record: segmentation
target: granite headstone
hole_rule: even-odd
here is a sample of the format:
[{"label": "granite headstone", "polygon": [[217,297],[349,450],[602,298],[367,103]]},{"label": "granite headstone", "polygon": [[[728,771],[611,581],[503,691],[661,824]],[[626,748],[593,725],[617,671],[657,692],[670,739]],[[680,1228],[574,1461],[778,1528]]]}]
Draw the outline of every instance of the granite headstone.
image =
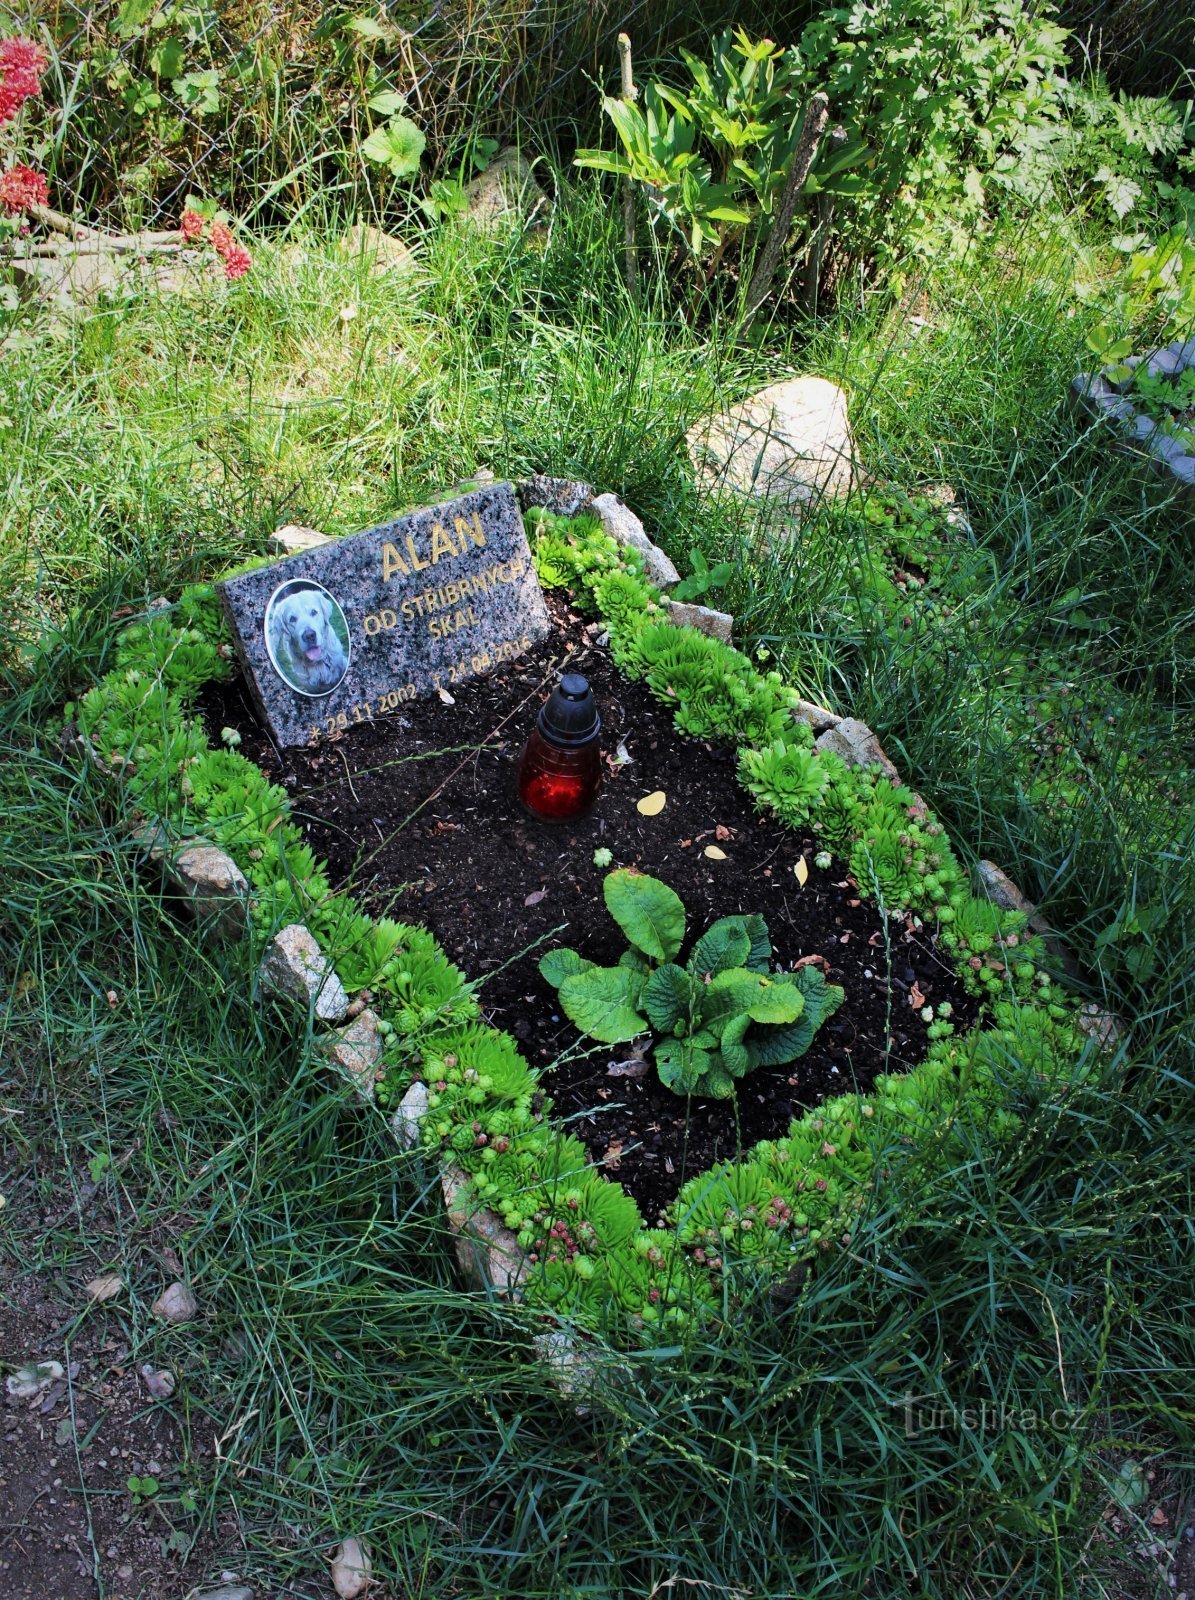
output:
[{"label": "granite headstone", "polygon": [[395,710],[411,700],[444,690],[517,657],[551,629],[513,487],[501,482],[219,583],[218,587],[245,676],[264,719],[282,747],[308,743]]}]

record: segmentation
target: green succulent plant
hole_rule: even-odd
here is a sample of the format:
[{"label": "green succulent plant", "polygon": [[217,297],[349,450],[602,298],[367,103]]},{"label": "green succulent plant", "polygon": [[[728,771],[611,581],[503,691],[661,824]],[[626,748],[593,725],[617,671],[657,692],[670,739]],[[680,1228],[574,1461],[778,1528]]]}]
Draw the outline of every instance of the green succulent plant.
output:
[{"label": "green succulent plant", "polygon": [[187,698],[192,697],[206,682],[226,678],[231,670],[230,663],[219,647],[208,639],[202,629],[193,626],[177,627],[169,615],[157,615],[142,623],[133,624],[122,633],[116,648],[116,669],[135,668],[159,678],[168,688]]},{"label": "green succulent plant", "polygon": [[839,758],[831,754],[823,754],[812,748],[812,734],[806,724],[793,724],[788,734],[759,749],[744,749],[739,754],[739,779],[761,806],[774,811],[788,823],[805,822],[818,810],[831,780],[845,770]]}]

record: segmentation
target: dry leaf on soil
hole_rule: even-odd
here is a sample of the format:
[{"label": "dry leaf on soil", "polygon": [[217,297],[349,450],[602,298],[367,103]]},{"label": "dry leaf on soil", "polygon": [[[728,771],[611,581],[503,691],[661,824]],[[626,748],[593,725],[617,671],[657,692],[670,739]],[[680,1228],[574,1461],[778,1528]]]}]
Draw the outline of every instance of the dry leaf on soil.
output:
[{"label": "dry leaf on soil", "polygon": [[806,883],[809,876],[809,870],[804,857],[802,855],[796,862],[794,866],[794,872],[798,882],[803,887]]},{"label": "dry leaf on soil", "polygon": [[94,1303],[102,1303],[113,1298],[120,1293],[124,1285],[122,1277],[114,1273],[98,1276],[87,1283],[85,1291],[89,1299]]},{"label": "dry leaf on soil", "polygon": [[642,816],[652,817],[658,815],[664,808],[667,798],[664,791],[658,790],[637,801],[637,810]]}]

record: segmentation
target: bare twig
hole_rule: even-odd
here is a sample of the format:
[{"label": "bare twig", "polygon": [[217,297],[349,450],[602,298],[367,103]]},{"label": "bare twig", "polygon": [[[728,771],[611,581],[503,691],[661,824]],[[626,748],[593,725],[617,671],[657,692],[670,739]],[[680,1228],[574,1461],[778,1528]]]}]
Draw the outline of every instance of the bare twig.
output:
[{"label": "bare twig", "polygon": [[799,137],[774,221],[749,285],[744,312],[745,320],[749,321],[769,295],[774,277],[791,228],[798,197],[808,176],[829,118],[828,97],[819,90],[812,97],[806,110]]},{"label": "bare twig", "polygon": [[[638,298],[638,279],[636,249],[636,221],[634,187],[633,179],[628,172],[623,178],[623,209],[625,272],[628,291],[634,300]],[[633,81],[631,40],[624,31],[618,35],[617,41],[620,61],[621,81],[621,97],[624,102],[633,104],[639,95]]]}]

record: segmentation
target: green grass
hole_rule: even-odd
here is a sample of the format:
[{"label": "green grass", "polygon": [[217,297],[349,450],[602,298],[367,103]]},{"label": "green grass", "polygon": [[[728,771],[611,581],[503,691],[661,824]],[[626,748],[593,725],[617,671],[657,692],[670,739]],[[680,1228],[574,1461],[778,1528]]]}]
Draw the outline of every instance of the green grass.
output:
[{"label": "green grass", "polygon": [[[1037,1118],[999,1162],[981,1149],[926,1191],[898,1171],[844,1255],[791,1310],[746,1312],[727,1341],[631,1356],[613,1370],[592,1420],[575,1419],[529,1356],[529,1317],[461,1292],[419,1171],[394,1156],[381,1123],[317,1066],[308,1043],[254,1012],[236,953],[213,957],[167,920],[154,885],[113,838],[95,786],[63,775],[51,742],[3,768],[6,849],[28,864],[1,929],[15,969],[34,978],[5,1020],[3,1101],[30,1108],[9,1122],[8,1249],[18,1272],[48,1263],[72,1284],[115,1265],[131,1286],[119,1315],[136,1360],[175,1366],[194,1443],[225,1437],[225,1459],[195,1462],[201,1516],[233,1506],[256,1569],[280,1582],[311,1569],[310,1549],[353,1529],[368,1534],[379,1566],[419,1594],[642,1594],[675,1578],[757,1595],[861,1592],[864,1581],[893,1596],[958,1593],[1095,1594],[1103,1546],[1082,1549],[1121,1459],[1155,1462],[1189,1431],[1190,1294],[1173,1269],[1190,1242],[1189,1085],[1146,1078],[1125,1092],[1122,1063],[1063,1110]],[[35,1203],[95,1156],[133,1150],[81,1220],[38,1240]],[[197,1327],[163,1333],[146,1309],[162,1285],[161,1247],[178,1251],[203,1306]],[[928,1408],[978,1409],[989,1407],[984,1427],[931,1420]],[[918,1397],[915,1437],[906,1436],[906,1396]],[[295,1551],[279,1550],[279,1525],[295,1528]]]},{"label": "green grass", "polygon": [[[17,1273],[52,1268],[74,1285],[115,1264],[131,1285],[119,1315],[134,1355],[175,1364],[190,1438],[226,1437],[221,1459],[195,1458],[201,1521],[232,1513],[267,1586],[312,1570],[311,1549],[358,1531],[410,1594],[560,1597],[697,1593],[1074,1596],[1106,1593],[1105,1482],[1126,1458],[1192,1470],[1191,1091],[1189,700],[1192,559],[1184,515],[1160,481],[1074,417],[1066,396],[1084,330],[1067,291],[1066,261],[1010,239],[924,285],[924,331],[878,300],[844,313],[805,341],[774,330],[757,351],[673,319],[661,295],[636,311],[620,290],[617,219],[585,190],[561,211],[549,240],[483,245],[444,231],[409,276],[375,277],[322,237],[264,246],[244,285],[91,313],[58,341],[34,337],[0,362],[3,432],[0,576],[11,598],[0,741],[0,855],[10,864],[0,926],[9,1001],[0,1028],[0,1104],[8,1205],[0,1245]],[[982,1149],[928,1187],[899,1161],[847,1254],[789,1309],[744,1311],[732,1337],[613,1363],[592,1418],[577,1419],[530,1357],[530,1317],[461,1290],[424,1175],[289,1033],[252,1004],[241,956],[194,945],[89,780],[61,758],[56,710],[107,666],[122,610],[252,551],[284,520],[346,532],[442,492],[479,466],[576,474],[624,494],[678,558],[693,544],[740,561],[730,600],[748,647],[760,641],[803,686],[866,715],[964,847],[991,853],[1039,892],[1134,1029],[1091,1087],[1033,1121],[999,1158]],[[716,398],[807,367],[845,382],[864,458],[875,473],[909,486],[949,480],[975,524],[947,586],[963,624],[926,624],[924,651],[862,624],[856,563],[869,538],[853,507],[810,524],[773,552],[744,508],[697,494],[683,453],[683,429]],[[1022,716],[1049,676],[1082,691],[1040,786]],[[149,1318],[166,1243],[182,1257],[204,1308],[198,1328],[165,1333]],[[82,1216],[40,1237],[39,1203],[78,1190],[93,1156],[131,1153]],[[1001,1426],[904,1428],[909,1393],[1004,1413]],[[1131,898],[1165,918],[1093,955],[1091,941]],[[1055,805],[1073,756],[1084,767],[1083,805]],[[1118,720],[1095,742],[1083,718],[1107,696]]]}]

